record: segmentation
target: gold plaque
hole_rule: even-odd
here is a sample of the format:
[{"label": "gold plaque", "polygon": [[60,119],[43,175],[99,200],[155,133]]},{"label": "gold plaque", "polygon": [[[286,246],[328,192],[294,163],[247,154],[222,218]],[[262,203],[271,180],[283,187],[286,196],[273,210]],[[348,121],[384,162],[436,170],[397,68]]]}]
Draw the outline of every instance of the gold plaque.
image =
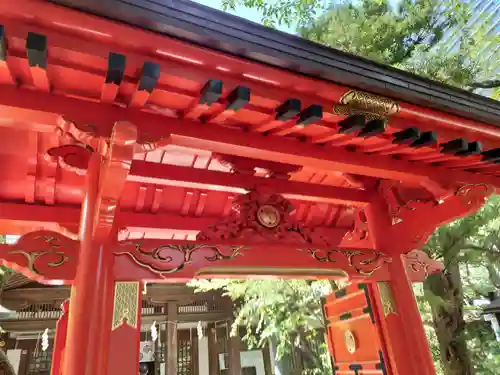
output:
[{"label": "gold plaque", "polygon": [[354,354],[357,349],[357,344],[355,336],[352,331],[347,330],[344,335],[344,342],[346,346],[348,351],[350,354]]},{"label": "gold plaque", "polygon": [[281,220],[281,216],[279,210],[275,207],[271,205],[264,205],[258,208],[257,215],[257,219],[260,224],[265,227],[271,229],[275,228],[279,225]]}]

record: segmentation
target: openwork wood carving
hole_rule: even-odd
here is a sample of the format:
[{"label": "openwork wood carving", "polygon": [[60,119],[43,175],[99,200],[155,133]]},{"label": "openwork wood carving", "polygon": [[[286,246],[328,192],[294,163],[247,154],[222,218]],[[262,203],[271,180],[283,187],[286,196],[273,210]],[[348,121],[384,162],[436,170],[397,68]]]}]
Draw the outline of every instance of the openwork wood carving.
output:
[{"label": "openwork wood carving", "polygon": [[183,270],[185,266],[193,262],[193,255],[198,254],[205,262],[215,263],[221,260],[231,260],[242,255],[241,251],[244,246],[225,246],[198,244],[194,243],[176,244],[171,243],[159,244],[159,240],[134,240],[119,242],[119,247],[115,253],[117,255],[127,255],[133,259],[135,263],[146,268],[162,277]]},{"label": "openwork wood carving", "polygon": [[138,324],[139,294],[139,282],[115,282],[114,301],[114,305],[112,325],[112,330],[114,330],[125,324],[137,329]]},{"label": "openwork wood carving", "polygon": [[292,244],[305,244],[332,247],[338,245],[342,238],[327,237],[324,232],[311,228],[306,227],[296,222],[291,216],[294,209],[292,203],[280,195],[256,191],[252,191],[235,199],[230,217],[221,221],[199,233],[197,237],[197,241],[218,241],[222,240],[229,241],[262,242],[276,242]]},{"label": "openwork wood carving", "polygon": [[52,280],[61,280],[70,283],[75,277],[79,251],[79,242],[70,239],[58,233],[49,231],[35,231],[22,236],[15,245],[0,245],[0,256],[2,264],[19,272],[34,280],[42,282]]}]

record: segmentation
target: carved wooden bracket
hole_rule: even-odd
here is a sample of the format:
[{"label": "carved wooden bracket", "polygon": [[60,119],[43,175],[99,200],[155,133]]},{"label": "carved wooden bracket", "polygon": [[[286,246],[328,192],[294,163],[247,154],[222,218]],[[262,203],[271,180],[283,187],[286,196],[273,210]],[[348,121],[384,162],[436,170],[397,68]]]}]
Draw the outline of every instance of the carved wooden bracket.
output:
[{"label": "carved wooden bracket", "polygon": [[[61,166],[70,171],[80,174],[84,174],[88,166],[92,152],[97,152],[103,156],[106,155],[110,146],[110,139],[112,135],[112,129],[102,129],[102,127],[96,127],[91,124],[81,124],[66,120],[61,117],[58,122],[56,130],[60,137],[61,141],[61,146],[50,148],[47,152],[46,156],[53,161],[58,160]],[[134,147],[134,152],[138,153],[151,151],[157,148],[164,147],[170,143],[170,135],[168,134],[160,138],[154,138],[148,134],[144,132],[138,134],[136,145]]]},{"label": "carved wooden bracket", "polygon": [[229,217],[200,232],[196,239],[200,241],[229,241],[242,240],[246,242],[271,242],[291,244],[335,247],[341,242],[342,236],[333,235],[319,229],[306,227],[296,222],[291,216],[294,208],[291,202],[279,195],[255,190],[240,196],[234,200],[231,213]]},{"label": "carved wooden bracket", "polygon": [[406,266],[407,272],[410,277],[411,281],[422,281],[426,279],[429,275],[441,272],[444,270],[444,265],[440,262],[432,259],[424,252],[420,250],[415,249],[408,253],[403,256],[404,262]]},{"label": "carved wooden bracket", "polygon": [[59,280],[70,285],[76,274],[80,246],[79,242],[66,237],[56,232],[46,231],[31,232],[21,237],[15,244],[11,245],[4,244],[0,245],[0,260],[2,264],[18,272],[22,273],[31,279],[41,282],[46,282],[52,280]]},{"label": "carved wooden bracket", "polygon": [[390,182],[385,181],[380,184],[379,190],[386,201],[392,220],[392,224],[383,235],[385,243],[383,248],[395,253],[403,253],[420,248],[426,243],[434,231],[440,226],[473,213],[480,209],[494,190],[491,186],[484,184],[465,185],[457,189],[453,194],[439,201],[429,197],[420,198],[402,199],[398,192]]}]

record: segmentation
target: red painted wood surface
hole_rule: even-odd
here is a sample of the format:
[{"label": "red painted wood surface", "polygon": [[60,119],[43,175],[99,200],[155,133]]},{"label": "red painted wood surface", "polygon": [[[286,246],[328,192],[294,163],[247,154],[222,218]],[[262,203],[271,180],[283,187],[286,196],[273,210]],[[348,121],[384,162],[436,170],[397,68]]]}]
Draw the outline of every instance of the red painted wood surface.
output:
[{"label": "red painted wood surface", "polygon": [[52,358],[51,369],[51,375],[62,375],[63,364],[64,358],[64,354],[67,338],[68,327],[69,311],[69,300],[66,300],[61,307],[62,313],[56,324],[56,333],[54,341],[54,345]]},{"label": "red painted wood surface", "polygon": [[[395,304],[404,314],[380,319],[379,328],[365,326],[363,340],[374,340],[387,358],[393,374],[433,374],[428,350],[409,282],[424,279],[429,273],[441,271],[442,266],[414,250],[422,246],[437,226],[478,210],[488,196],[500,187],[500,165],[477,154],[443,153],[443,144],[459,138],[481,142],[485,151],[500,147],[500,131],[487,125],[405,103],[391,103],[399,111],[381,116],[387,123],[384,132],[368,137],[342,133],[341,124],[347,118],[334,107],[345,102],[348,88],[247,61],[38,0],[18,0],[14,8],[10,2],[0,0],[0,24],[4,26],[5,61],[0,61],[0,162],[3,168],[0,189],[0,233],[24,235],[16,245],[0,245],[1,262],[41,282],[60,280],[73,286],[63,373],[71,375],[102,375],[121,348],[129,354],[126,364],[136,363],[138,331],[124,325],[111,333],[113,285],[116,280],[171,282],[211,276],[298,277],[349,277],[355,280],[389,281],[393,287]],[[297,113],[281,122],[278,108],[289,99],[301,100],[301,110],[312,105],[322,105],[323,117],[304,127]],[[396,134],[411,127],[435,132],[438,142],[421,147],[393,143]],[[30,62],[26,40],[34,34],[46,42],[46,66]],[[157,64],[161,73],[152,88],[140,90],[144,63]],[[237,111],[228,107],[232,91],[243,86],[250,90],[249,102]],[[262,210],[278,209],[280,224],[273,227],[258,222],[256,214]],[[212,79],[221,79],[223,87],[212,102],[208,103],[202,91]],[[107,70],[111,53],[124,55],[126,61],[122,73]],[[375,361],[374,352],[363,342],[362,361]],[[403,350],[415,343],[415,351],[407,362]],[[337,346],[333,353],[349,361],[347,353]],[[379,303],[374,299],[375,315],[381,316]],[[118,79],[106,79],[116,72]]]}]

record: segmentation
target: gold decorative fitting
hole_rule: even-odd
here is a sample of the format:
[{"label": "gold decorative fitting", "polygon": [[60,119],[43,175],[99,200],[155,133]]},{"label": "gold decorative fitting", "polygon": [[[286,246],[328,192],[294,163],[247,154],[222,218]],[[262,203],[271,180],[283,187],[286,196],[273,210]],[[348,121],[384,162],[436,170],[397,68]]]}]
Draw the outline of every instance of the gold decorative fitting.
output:
[{"label": "gold decorative fitting", "polygon": [[391,314],[397,314],[396,308],[391,286],[386,281],[377,283],[379,291],[383,312],[385,318]]},{"label": "gold decorative fitting", "polygon": [[136,329],[138,325],[138,320],[139,288],[139,282],[115,282],[114,307],[112,325],[112,330],[116,329],[124,324],[126,324]]},{"label": "gold decorative fitting", "polygon": [[333,109],[334,113],[341,115],[348,115],[361,114],[366,116],[368,120],[378,118],[383,118],[394,114],[400,112],[400,107],[398,103],[390,99],[364,92],[352,90],[344,94],[341,98],[339,104],[334,106]]},{"label": "gold decorative fitting", "polygon": [[265,227],[271,229],[276,227],[280,224],[281,220],[281,216],[279,210],[275,206],[271,205],[264,205],[258,208],[257,215],[257,219],[260,224]]},{"label": "gold decorative fitting", "polygon": [[344,334],[344,342],[346,346],[347,350],[350,354],[354,354],[356,352],[357,348],[357,343],[356,338],[353,332],[349,330],[347,330]]}]

